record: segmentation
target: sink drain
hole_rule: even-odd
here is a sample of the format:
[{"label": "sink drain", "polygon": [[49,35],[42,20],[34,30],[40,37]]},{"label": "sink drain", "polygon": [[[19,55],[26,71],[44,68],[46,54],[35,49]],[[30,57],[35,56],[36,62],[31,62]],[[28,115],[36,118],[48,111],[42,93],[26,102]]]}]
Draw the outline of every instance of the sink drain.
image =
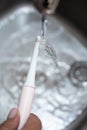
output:
[{"label": "sink drain", "polygon": [[73,84],[76,86],[80,86],[78,87],[86,85],[87,87],[87,62],[85,61],[86,62],[83,61],[79,61],[81,62],[77,62],[73,63],[69,71],[68,76]]}]

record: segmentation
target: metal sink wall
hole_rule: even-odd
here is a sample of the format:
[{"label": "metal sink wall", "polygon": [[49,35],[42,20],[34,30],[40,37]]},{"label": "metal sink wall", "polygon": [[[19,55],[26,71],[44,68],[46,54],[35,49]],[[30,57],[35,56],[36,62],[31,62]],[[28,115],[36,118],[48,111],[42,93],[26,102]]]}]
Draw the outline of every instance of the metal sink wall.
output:
[{"label": "metal sink wall", "polygon": [[[85,46],[84,45],[84,40],[80,39],[80,34],[76,34],[78,33],[71,30],[73,29],[69,27],[64,22],[60,20],[58,16],[48,16],[48,40],[49,42],[53,47],[57,54],[59,67],[63,77],[61,82],[56,82],[55,79],[56,77],[51,63],[51,67],[49,57],[47,60],[43,59],[42,60],[40,55],[39,57],[37,70],[36,83],[36,95],[33,106],[32,111],[38,115],[42,121],[43,125],[43,130],[61,130],[66,128],[73,120],[77,119],[78,115],[81,115],[82,111],[86,108],[87,104],[87,86],[85,87],[77,87],[72,84],[68,78],[67,75],[69,71],[72,64],[77,61],[85,61],[87,57],[87,50]],[[0,21],[0,122],[2,122],[6,117],[8,113],[11,108],[17,106],[19,97],[21,90],[21,88],[25,80],[27,73],[34,44],[35,37],[39,34],[40,36],[41,32],[41,15],[31,6],[33,5],[25,6],[27,5],[24,5],[17,7],[12,10],[3,16]]]}]

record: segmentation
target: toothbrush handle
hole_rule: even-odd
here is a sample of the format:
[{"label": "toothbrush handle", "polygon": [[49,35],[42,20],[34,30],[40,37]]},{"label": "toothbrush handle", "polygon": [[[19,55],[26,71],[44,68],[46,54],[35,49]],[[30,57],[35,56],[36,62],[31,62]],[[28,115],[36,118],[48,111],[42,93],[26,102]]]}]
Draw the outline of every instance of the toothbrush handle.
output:
[{"label": "toothbrush handle", "polygon": [[35,89],[32,87],[27,86],[25,85],[22,90],[22,91],[21,95],[18,110],[19,108],[20,117],[20,121],[19,125],[18,130],[21,130],[25,124],[30,115],[32,104],[34,96]]}]

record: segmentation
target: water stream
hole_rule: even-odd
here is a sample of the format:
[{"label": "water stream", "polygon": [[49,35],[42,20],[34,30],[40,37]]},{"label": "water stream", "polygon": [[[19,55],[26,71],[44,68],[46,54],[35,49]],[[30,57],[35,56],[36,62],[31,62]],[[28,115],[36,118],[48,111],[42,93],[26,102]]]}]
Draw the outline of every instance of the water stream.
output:
[{"label": "water stream", "polygon": [[43,15],[42,18],[42,28],[41,32],[42,36],[42,42],[40,50],[41,48],[44,52],[43,51],[44,55],[43,53],[44,56],[46,53],[47,57],[48,57],[52,60],[55,66],[56,72],[59,73],[60,73],[59,69],[58,60],[56,53],[54,49],[50,43],[48,42],[47,37],[47,29],[48,21],[45,15]]}]

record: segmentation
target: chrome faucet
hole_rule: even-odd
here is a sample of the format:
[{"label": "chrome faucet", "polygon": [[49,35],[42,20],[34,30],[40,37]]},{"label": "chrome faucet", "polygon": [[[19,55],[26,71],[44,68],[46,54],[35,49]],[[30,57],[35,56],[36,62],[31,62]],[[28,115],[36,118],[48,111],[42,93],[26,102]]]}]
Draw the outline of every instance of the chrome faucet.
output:
[{"label": "chrome faucet", "polygon": [[43,14],[50,14],[54,13],[59,3],[59,0],[33,0],[34,2],[35,7],[39,10],[38,11],[42,13]]}]

